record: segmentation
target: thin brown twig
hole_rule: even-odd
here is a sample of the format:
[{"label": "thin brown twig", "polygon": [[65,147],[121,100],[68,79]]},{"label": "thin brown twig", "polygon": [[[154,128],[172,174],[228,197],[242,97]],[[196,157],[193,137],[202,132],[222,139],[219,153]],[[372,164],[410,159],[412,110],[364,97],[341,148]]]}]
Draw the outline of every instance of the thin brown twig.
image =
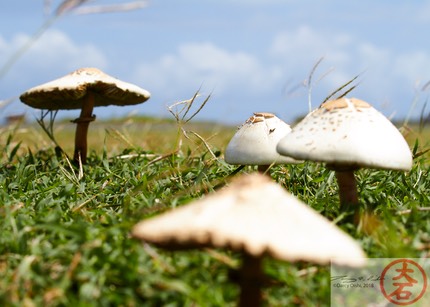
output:
[{"label": "thin brown twig", "polygon": [[[342,90],[346,88],[357,79],[360,75],[361,74],[358,74],[350,80],[335,90],[331,93],[323,100],[322,104],[329,100],[331,98],[337,93],[341,92]],[[339,98],[343,97],[353,90],[356,86],[357,85],[353,85],[352,87],[348,89],[342,94],[337,98]]]},{"label": "thin brown twig", "polygon": [[415,210],[424,212],[425,211],[430,211],[430,207],[416,207],[418,208],[410,209],[409,209],[398,211],[397,212],[398,215],[404,215],[409,214],[413,211]]},{"label": "thin brown twig", "polygon": [[165,271],[170,273],[174,273],[176,272],[175,268],[161,258],[159,254],[157,253],[155,249],[151,247],[148,243],[144,242],[143,243],[143,247],[145,251],[153,260],[157,261],[164,270]]},{"label": "thin brown twig", "polygon": [[322,58],[319,58],[312,68],[307,80],[305,83],[307,85],[308,89],[308,102],[309,112],[313,111],[312,110],[312,103],[311,105],[312,97],[312,80],[317,68],[321,63],[323,61],[324,57],[320,57]]},{"label": "thin brown twig", "polygon": [[90,197],[90,198],[81,203],[77,206],[76,206],[71,210],[74,212],[81,210],[85,205],[89,203],[97,197],[98,196],[97,194]]},{"label": "thin brown twig", "polygon": [[196,111],[197,112],[195,112],[185,121],[188,122],[194,118],[203,108],[209,100],[211,96],[211,94],[209,94],[203,102]]},{"label": "thin brown twig", "polygon": [[73,13],[78,15],[91,14],[96,14],[116,12],[123,12],[136,10],[144,8],[148,6],[150,2],[146,1],[135,1],[133,2],[126,3],[120,4],[106,5],[94,6],[88,6],[76,8],[73,12]]},{"label": "thin brown twig", "polygon": [[202,136],[201,136],[197,133],[193,131],[185,131],[192,134],[198,138],[204,145],[209,152],[215,160],[219,162],[219,160],[216,156],[211,149],[209,145]]},{"label": "thin brown twig", "polygon": [[88,0],[63,0],[59,5],[56,10],[55,15],[58,16],[62,15],[75,9],[80,6],[86,2],[90,1]]},{"label": "thin brown twig", "polygon": [[148,166],[155,163],[160,161],[164,159],[172,156],[178,153],[179,152],[179,148],[177,149],[172,152],[159,156],[156,158],[147,163],[147,167]]}]

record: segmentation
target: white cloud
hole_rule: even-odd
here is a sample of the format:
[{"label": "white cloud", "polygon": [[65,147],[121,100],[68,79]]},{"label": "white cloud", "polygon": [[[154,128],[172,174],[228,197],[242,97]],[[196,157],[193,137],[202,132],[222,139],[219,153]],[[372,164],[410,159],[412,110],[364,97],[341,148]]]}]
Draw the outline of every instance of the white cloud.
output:
[{"label": "white cloud", "polygon": [[[52,29],[47,31],[27,49],[0,79],[0,91],[1,95],[0,100],[14,97],[18,97],[21,93],[29,88],[62,76],[80,67],[91,66],[97,67],[103,70],[107,65],[107,60],[103,53],[94,45],[89,43],[81,44],[73,40],[66,34],[58,30]],[[23,34],[17,34],[9,41],[0,36],[0,68],[11,60],[13,55],[29,41],[30,36]],[[37,112],[22,104],[17,100],[6,108],[1,110],[3,114],[23,112],[28,110],[31,113]]]},{"label": "white cloud", "polygon": [[272,87],[273,82],[279,79],[281,73],[277,68],[264,66],[259,59],[252,55],[245,52],[232,52],[217,46],[211,43],[204,42],[202,43],[186,43],[179,46],[175,53],[163,55],[157,61],[149,63],[145,62],[138,66],[136,78],[143,81],[147,86],[160,90],[169,90],[173,92],[183,90],[192,91],[203,84],[205,88],[214,89],[219,95],[228,91],[238,91],[245,90],[254,93],[260,93],[266,91]]},{"label": "white cloud", "polygon": [[[149,90],[152,94],[151,101],[159,106],[159,112],[165,111],[165,105],[181,100],[190,98],[200,87],[202,95],[212,94],[212,98],[199,115],[199,118],[220,119],[230,122],[248,118],[253,112],[260,111],[270,112],[275,110],[273,97],[274,88],[279,97],[281,93],[282,73],[278,67],[265,64],[261,59],[249,53],[242,51],[232,51],[207,42],[183,43],[174,52],[163,55],[156,61],[141,63],[137,68],[134,80]],[[153,105],[152,109],[157,107]]]},{"label": "white cloud", "polygon": [[352,38],[346,34],[338,33],[329,34],[315,30],[309,26],[302,26],[291,31],[286,31],[279,33],[274,37],[272,45],[269,48],[269,54],[278,61],[283,63],[293,71],[301,73],[305,71],[308,72],[320,57],[324,57],[324,61],[335,67],[340,67],[349,66],[353,58],[351,51],[352,45]]},{"label": "white cloud", "polygon": [[87,66],[94,66],[102,69],[107,66],[107,61],[102,52],[95,46],[88,43],[81,44],[73,41],[63,32],[56,30],[50,30],[38,41],[35,44],[29,52],[29,58],[33,58],[28,62],[36,64],[34,60],[38,58],[41,63],[37,65],[52,66],[60,64],[65,68],[69,70]]},{"label": "white cloud", "polygon": [[[93,66],[103,69],[107,66],[107,61],[103,53],[94,45],[88,43],[82,44],[75,42],[68,35],[58,30],[52,29],[47,31],[28,48],[18,59],[7,74],[8,79],[23,82],[23,80],[31,81],[35,81],[34,75],[41,75],[40,82],[47,81],[42,77],[54,77],[67,73],[80,67]],[[0,38],[0,54],[3,61],[0,65],[3,65],[27,43],[32,38],[24,34],[17,34],[8,42]]]},{"label": "white cloud", "polygon": [[333,71],[326,76],[316,87],[316,91],[324,92],[320,98],[345,83],[358,74],[361,74],[361,82],[351,94],[367,99],[378,107],[388,101],[391,106],[401,113],[407,109],[408,103],[413,97],[413,86],[418,78],[424,82],[430,79],[430,73],[428,69],[430,65],[430,56],[427,52],[411,49],[411,51],[397,50],[392,47],[371,43],[340,32],[327,32],[307,26],[303,26],[293,30],[280,33],[274,38],[273,43],[269,50],[271,56],[293,71],[297,75],[301,75],[305,78],[318,58],[325,57],[318,72],[323,73],[328,70],[327,65],[333,67]]},{"label": "white cloud", "polygon": [[307,78],[311,69],[318,59],[325,57],[315,73],[313,91],[314,107],[331,92],[360,74],[358,87],[350,94],[371,102],[377,108],[386,108],[388,101],[387,116],[396,110],[398,114],[404,114],[407,110],[413,94],[415,80],[420,77],[424,82],[430,79],[430,74],[427,69],[430,65],[430,57],[424,52],[417,51],[403,52],[367,41],[358,39],[352,35],[340,32],[329,32],[307,26],[302,26],[290,31],[283,31],[274,36],[271,45],[267,46],[266,53],[258,56],[246,51],[233,51],[210,42],[184,43],[171,53],[162,55],[153,62],[144,62],[137,66],[135,78],[164,102],[187,98],[201,85],[208,91],[212,90],[224,103],[239,104],[231,108],[238,110],[246,109],[247,115],[256,110],[280,112],[288,117],[300,114],[307,111],[307,99],[305,87],[296,97],[293,105],[289,104],[290,99],[282,96],[282,87],[290,80],[297,84]]},{"label": "white cloud", "polygon": [[398,55],[393,63],[394,71],[395,75],[402,76],[410,80],[419,80],[428,81],[430,78],[430,69],[429,71],[430,63],[430,55],[426,52],[418,50],[419,51],[413,51],[406,53]]},{"label": "white cloud", "polygon": [[[318,66],[313,76],[313,96],[316,101],[324,99],[331,92],[363,71],[364,67],[360,64],[362,59],[357,59],[353,37],[342,32],[336,33],[328,33],[322,30],[318,30],[306,25],[291,30],[281,32],[274,36],[273,42],[268,48],[268,53],[272,60],[273,65],[283,66],[286,76],[299,82],[308,78],[311,71],[314,66],[322,57],[322,61]],[[303,86],[303,94],[307,91]]]}]

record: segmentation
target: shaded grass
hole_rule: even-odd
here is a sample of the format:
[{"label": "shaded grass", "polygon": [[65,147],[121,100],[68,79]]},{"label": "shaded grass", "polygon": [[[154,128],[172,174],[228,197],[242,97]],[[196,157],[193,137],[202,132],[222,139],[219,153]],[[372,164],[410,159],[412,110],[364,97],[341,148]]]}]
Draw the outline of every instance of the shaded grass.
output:
[{"label": "shaded grass", "polygon": [[[132,239],[129,235],[130,230],[139,220],[187,203],[215,190],[235,168],[224,163],[221,153],[236,128],[200,123],[185,127],[205,137],[206,144],[189,134],[190,140],[179,134],[175,121],[130,119],[130,124],[121,122],[100,123],[91,127],[89,135],[96,136],[90,143],[91,152],[82,173],[54,150],[51,143],[32,127],[21,126],[1,133],[3,143],[0,174],[0,302],[2,306],[42,305],[105,306],[235,306],[238,294],[238,288],[228,281],[229,270],[238,267],[239,259],[235,253],[217,250],[170,252],[155,248]],[[411,173],[388,171],[358,170],[357,177],[362,208],[362,219],[358,227],[344,221],[338,206],[337,186],[333,173],[320,164],[284,165],[274,167],[269,171],[272,178],[317,211],[333,221],[360,242],[369,257],[430,257],[430,212],[419,209],[430,206],[430,185],[429,168],[425,154],[416,159]],[[265,300],[269,306],[328,306],[330,291],[329,266],[317,266],[307,263],[290,264],[265,258],[265,270],[271,278],[271,286],[264,291]],[[60,128],[56,138],[63,145],[75,129]],[[246,166],[241,172],[253,172],[255,168]],[[419,142],[415,151],[426,147]],[[177,138],[184,139],[181,146]]]}]

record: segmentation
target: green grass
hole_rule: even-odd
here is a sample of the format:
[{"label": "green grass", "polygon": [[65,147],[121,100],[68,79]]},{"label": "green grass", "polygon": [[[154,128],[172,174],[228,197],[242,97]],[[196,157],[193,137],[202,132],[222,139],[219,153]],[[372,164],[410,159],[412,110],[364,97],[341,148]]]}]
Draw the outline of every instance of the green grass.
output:
[{"label": "green grass", "polygon": [[[82,172],[63,156],[55,152],[52,144],[39,128],[31,125],[2,128],[0,136],[0,220],[0,306],[234,306],[238,296],[238,287],[228,281],[229,270],[236,268],[240,262],[237,254],[222,250],[200,250],[177,252],[168,252],[132,239],[129,234],[132,227],[140,220],[184,204],[214,191],[214,187],[223,182],[235,168],[223,162],[223,150],[236,128],[204,123],[187,123],[186,130],[196,131],[205,141],[188,132],[189,140],[179,133],[175,121],[140,119],[129,119],[128,122],[95,122],[90,125],[89,158]],[[358,240],[369,257],[430,257],[430,211],[421,211],[419,207],[430,207],[430,184],[429,165],[425,154],[415,159],[412,171],[408,173],[389,171],[359,170],[357,176],[362,206],[362,218],[359,227],[344,221],[339,211],[337,187],[333,173],[320,164],[310,163],[273,167],[269,174],[289,191],[331,220],[336,220],[340,227]],[[265,270],[271,279],[270,287],[264,289],[264,298],[269,306],[328,306],[330,293],[329,266],[319,266],[309,263],[286,263],[266,258]],[[74,126],[63,121],[56,126],[58,141],[69,156],[73,147]],[[415,152],[424,152],[428,138],[411,134],[407,136]],[[246,167],[242,172],[256,171],[251,167]]]}]

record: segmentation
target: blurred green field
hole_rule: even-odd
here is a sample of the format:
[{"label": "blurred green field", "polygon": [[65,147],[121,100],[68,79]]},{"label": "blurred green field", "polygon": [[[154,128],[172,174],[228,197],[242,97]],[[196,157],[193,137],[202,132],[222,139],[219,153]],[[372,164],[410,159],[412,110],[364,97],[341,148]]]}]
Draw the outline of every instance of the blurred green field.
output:
[{"label": "blurred green field", "polygon": [[430,150],[430,125],[422,126],[416,123],[410,125],[401,127],[400,129],[405,138],[409,144],[411,148],[418,145],[417,151],[419,154],[423,154],[427,159],[430,158],[430,153],[427,151]]},{"label": "blurred green field", "polygon": [[[203,139],[217,149],[223,149],[236,130],[237,126],[231,126],[213,122],[205,122],[193,121],[181,126],[173,119],[136,117],[100,121],[96,120],[90,124],[88,134],[88,151],[99,154],[104,150],[112,156],[120,154],[126,149],[134,149],[138,148],[146,152],[157,153],[164,153],[176,150],[180,139],[184,146],[192,145],[205,146]],[[20,153],[24,152],[29,149],[33,151],[51,149],[54,145],[38,123],[13,123],[1,128],[1,142],[5,143],[9,134],[14,134],[13,140],[14,144],[21,142]],[[54,135],[59,145],[69,156],[73,156],[75,131],[76,125],[69,120],[55,121],[54,128]],[[189,132],[186,138],[180,129]]]},{"label": "blurred green field", "polygon": [[[192,121],[180,127],[174,119],[142,117],[129,117],[107,120],[96,120],[90,124],[88,135],[88,151],[99,154],[105,149],[111,156],[118,155],[126,149],[137,148],[146,152],[159,153],[174,151],[177,147],[180,138],[184,145],[198,145],[205,148],[204,140],[212,146],[222,151],[237,129],[237,126],[223,124],[218,122]],[[4,143],[9,134],[13,133],[13,140],[15,144],[22,142],[20,153],[29,149],[33,151],[51,148],[54,144],[35,121],[34,123],[13,123],[0,128],[1,135],[0,141]],[[412,148],[417,145],[417,152],[425,152],[430,146],[430,125],[421,125],[413,122],[405,126],[400,123],[396,124]],[[73,156],[74,144],[74,138],[76,125],[69,120],[63,120],[54,123],[54,135],[59,145],[69,156]],[[188,138],[183,136],[181,129],[188,132]],[[429,157],[428,153],[424,154]]]}]

